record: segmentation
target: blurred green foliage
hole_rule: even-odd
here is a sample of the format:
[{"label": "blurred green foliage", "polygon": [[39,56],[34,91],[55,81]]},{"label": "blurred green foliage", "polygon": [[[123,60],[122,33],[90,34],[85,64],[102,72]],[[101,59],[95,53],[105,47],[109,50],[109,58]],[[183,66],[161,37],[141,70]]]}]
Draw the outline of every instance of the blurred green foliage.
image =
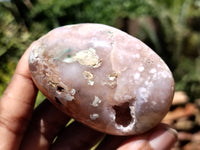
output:
[{"label": "blurred green foliage", "polygon": [[[173,72],[176,83],[176,90],[184,90],[193,98],[200,97],[200,0],[125,0],[70,0],[66,1],[62,0],[12,0],[10,1],[0,1],[0,83],[0,95],[2,94],[10,79],[14,71],[16,65],[20,57],[32,42],[52,29],[60,26],[77,23],[91,22],[107,24],[121,29],[142,40],[159,54],[165,61]],[[43,98],[40,93],[39,99]]]}]

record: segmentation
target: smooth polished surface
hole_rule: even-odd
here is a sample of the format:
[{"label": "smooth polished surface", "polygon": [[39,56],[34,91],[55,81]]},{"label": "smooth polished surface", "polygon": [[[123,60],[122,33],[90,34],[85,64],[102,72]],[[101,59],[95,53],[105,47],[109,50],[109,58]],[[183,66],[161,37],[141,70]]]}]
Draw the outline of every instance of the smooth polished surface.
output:
[{"label": "smooth polished surface", "polygon": [[174,82],[173,77],[169,69],[160,57],[147,46],[139,40],[115,28],[99,24],[77,24],[57,28],[51,31],[42,37],[33,44],[29,59],[29,66],[33,80],[41,92],[58,108],[75,119],[97,130],[107,133],[117,135],[129,135],[142,133],[147,131],[157,125],[162,119],[168,111],[172,101],[174,90]]}]

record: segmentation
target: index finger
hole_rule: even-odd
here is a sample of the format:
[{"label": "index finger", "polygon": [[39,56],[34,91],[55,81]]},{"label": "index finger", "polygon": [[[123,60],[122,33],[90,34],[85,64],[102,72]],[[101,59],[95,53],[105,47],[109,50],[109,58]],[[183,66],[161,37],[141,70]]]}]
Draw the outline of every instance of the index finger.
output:
[{"label": "index finger", "polygon": [[0,141],[1,141],[0,145],[0,149],[4,149],[8,150],[11,149],[13,150],[18,149],[19,146],[22,138],[25,131],[30,118],[34,106],[35,100],[37,93],[37,89],[34,84],[31,78],[28,65],[28,59],[29,53],[31,49],[31,45],[21,58],[17,66],[14,74],[11,80],[11,81],[3,94],[0,100]]}]

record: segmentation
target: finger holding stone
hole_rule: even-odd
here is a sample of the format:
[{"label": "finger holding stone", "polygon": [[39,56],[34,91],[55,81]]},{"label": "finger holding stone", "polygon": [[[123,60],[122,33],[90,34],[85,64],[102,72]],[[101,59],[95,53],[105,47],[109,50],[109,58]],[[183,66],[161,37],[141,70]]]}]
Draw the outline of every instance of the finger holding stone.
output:
[{"label": "finger holding stone", "polygon": [[27,130],[24,138],[21,145],[21,150],[28,150],[26,149],[32,150],[36,150],[34,149],[41,150],[48,150],[49,147],[54,139],[60,131],[64,128],[66,124],[70,119],[68,116],[56,108],[47,100],[45,100],[37,107],[33,114],[32,120],[31,121]]},{"label": "finger holding stone", "polygon": [[106,135],[105,137],[95,150],[116,150],[123,142],[131,137],[132,136],[118,136],[110,135]]},{"label": "finger holding stone", "polygon": [[147,132],[141,135],[135,136],[134,136],[122,144],[117,150],[133,150],[131,149],[138,150],[142,150],[140,149],[149,150],[168,150],[173,147],[173,146],[177,140],[177,132],[173,129],[168,126],[169,125],[163,124],[161,124],[156,127],[148,132]]},{"label": "finger holding stone", "polygon": [[27,50],[21,58],[17,66],[13,76],[9,84],[0,99],[0,149],[8,150],[9,149],[16,150],[18,149],[31,116],[34,106],[36,96],[38,91],[33,82],[30,73],[28,66],[28,58],[31,48],[34,43],[27,49]]},{"label": "finger holding stone", "polygon": [[78,150],[80,149],[85,150],[89,149],[95,145],[104,135],[104,133],[99,132],[92,129],[76,121],[74,121],[74,122],[64,129],[60,135],[58,135],[58,137],[51,147],[51,150],[57,150],[65,148],[65,149],[76,150],[76,149]]}]

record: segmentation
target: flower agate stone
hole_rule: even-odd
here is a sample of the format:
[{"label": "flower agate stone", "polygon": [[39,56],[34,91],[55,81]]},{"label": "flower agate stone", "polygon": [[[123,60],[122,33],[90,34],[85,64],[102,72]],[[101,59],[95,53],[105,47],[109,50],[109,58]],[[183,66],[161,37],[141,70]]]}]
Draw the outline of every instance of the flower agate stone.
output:
[{"label": "flower agate stone", "polygon": [[40,91],[59,109],[80,122],[96,130],[110,134],[117,135],[131,135],[145,132],[158,124],[168,111],[172,101],[174,90],[174,82],[172,74],[169,69],[160,57],[146,45],[139,40],[115,28],[109,26],[98,24],[77,24],[57,28],[51,31],[32,44],[29,60],[29,67],[33,80]]}]

